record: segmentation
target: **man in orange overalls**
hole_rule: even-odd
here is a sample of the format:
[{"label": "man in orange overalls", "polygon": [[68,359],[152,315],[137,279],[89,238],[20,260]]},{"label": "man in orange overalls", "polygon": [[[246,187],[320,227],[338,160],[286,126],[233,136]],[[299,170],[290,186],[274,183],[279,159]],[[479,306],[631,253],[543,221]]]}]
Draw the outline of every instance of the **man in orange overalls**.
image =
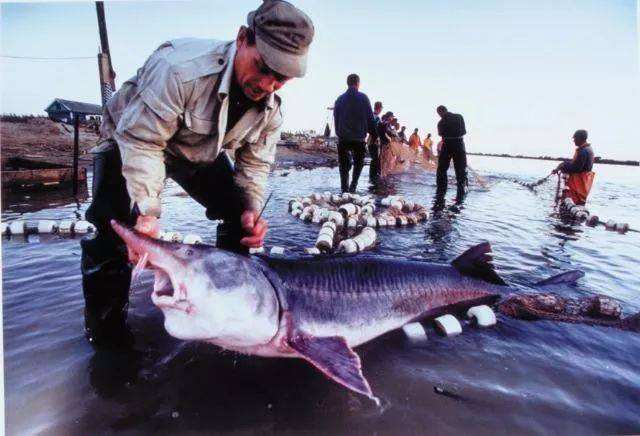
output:
[{"label": "man in orange overalls", "polygon": [[415,131],[410,135],[409,141],[409,145],[416,155],[418,154],[418,150],[421,144],[421,140],[418,134],[418,130],[417,128],[413,130]]},{"label": "man in orange overalls", "polygon": [[573,134],[573,139],[576,149],[573,159],[559,164],[553,173],[561,172],[568,176],[565,191],[562,197],[570,197],[576,205],[584,205],[586,201],[592,186],[595,174],[592,170],[594,159],[594,154],[591,145],[587,142],[588,134],[586,130],[578,130]]}]

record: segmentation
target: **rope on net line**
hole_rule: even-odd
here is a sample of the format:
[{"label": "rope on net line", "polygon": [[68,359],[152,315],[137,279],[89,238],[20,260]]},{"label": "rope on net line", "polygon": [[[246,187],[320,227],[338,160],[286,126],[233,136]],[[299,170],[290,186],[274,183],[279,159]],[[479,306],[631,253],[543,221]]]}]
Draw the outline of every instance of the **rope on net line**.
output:
[{"label": "rope on net line", "polygon": [[574,220],[592,227],[600,225],[604,226],[606,230],[613,231],[623,234],[630,232],[640,233],[638,230],[630,228],[629,224],[612,220],[603,221],[596,215],[590,213],[584,206],[576,205],[570,197],[563,198],[564,186],[564,180],[562,175],[558,174],[558,181],[556,195],[556,206],[561,217]]},{"label": "rope on net line", "polygon": [[526,188],[532,190],[543,184],[549,180],[553,174],[554,173],[550,173],[550,174],[534,182],[530,183],[526,183],[520,180],[516,179],[507,179]]},{"label": "rope on net line", "polygon": [[[71,236],[83,235],[96,232],[96,227],[88,221],[82,220],[48,220],[42,219],[37,221],[15,220],[8,223],[4,222],[0,223],[2,236],[11,237],[35,235],[52,234]],[[171,242],[180,242],[190,244],[198,244],[204,242],[200,236],[193,234],[189,234],[182,236],[180,232],[162,231],[159,236],[159,239]]]}]

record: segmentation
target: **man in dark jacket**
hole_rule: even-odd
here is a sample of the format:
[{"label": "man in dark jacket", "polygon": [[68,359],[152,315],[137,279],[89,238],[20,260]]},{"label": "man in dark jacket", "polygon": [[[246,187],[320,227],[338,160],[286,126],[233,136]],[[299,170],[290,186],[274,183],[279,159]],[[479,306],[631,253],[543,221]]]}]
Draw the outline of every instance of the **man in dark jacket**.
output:
[{"label": "man in dark jacket", "polygon": [[465,123],[463,117],[459,114],[449,112],[445,106],[439,106],[436,111],[441,118],[438,124],[438,133],[441,137],[443,142],[442,149],[438,156],[436,202],[436,204],[441,204],[444,200],[447,188],[447,172],[451,161],[453,158],[457,184],[457,193],[456,202],[461,203],[464,199],[467,182],[466,168],[467,168],[466,152],[463,137],[466,133]]},{"label": "man in dark jacket", "polygon": [[[355,74],[350,74],[347,78],[348,90],[336,99],[334,108],[335,131],[339,139],[338,148],[341,188],[342,192],[356,192],[358,180],[362,170],[366,151],[365,146],[365,140],[367,133],[375,133],[374,117],[369,99],[366,94],[359,92],[360,78]],[[353,171],[351,183],[349,185],[349,172],[352,166],[351,161],[353,157]]]}]

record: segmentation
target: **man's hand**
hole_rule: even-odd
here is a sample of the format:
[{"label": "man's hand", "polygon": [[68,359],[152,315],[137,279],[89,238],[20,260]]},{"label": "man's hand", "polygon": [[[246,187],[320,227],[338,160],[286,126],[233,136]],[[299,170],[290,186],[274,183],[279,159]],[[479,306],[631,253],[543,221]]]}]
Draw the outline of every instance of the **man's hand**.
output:
[{"label": "man's hand", "polygon": [[266,235],[268,228],[267,221],[261,218],[256,222],[257,212],[252,210],[246,210],[241,216],[241,222],[243,230],[249,235],[241,239],[240,244],[253,248],[261,247],[263,244],[265,235]]},{"label": "man's hand", "polygon": [[[157,217],[151,216],[140,215],[137,219],[134,229],[144,234],[157,239],[160,235],[160,225]],[[130,261],[136,263],[140,257],[129,249],[128,248],[128,256]]]}]

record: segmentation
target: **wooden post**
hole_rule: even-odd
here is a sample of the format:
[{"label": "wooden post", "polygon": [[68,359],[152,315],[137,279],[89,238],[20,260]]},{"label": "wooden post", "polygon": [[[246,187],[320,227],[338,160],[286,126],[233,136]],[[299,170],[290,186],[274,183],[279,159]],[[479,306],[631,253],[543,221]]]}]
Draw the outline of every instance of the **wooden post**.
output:
[{"label": "wooden post", "polygon": [[79,129],[80,119],[78,113],[72,113],[74,118],[74,139],[73,162],[73,195],[76,196],[78,192],[78,175],[79,171],[78,167],[79,163]]}]

